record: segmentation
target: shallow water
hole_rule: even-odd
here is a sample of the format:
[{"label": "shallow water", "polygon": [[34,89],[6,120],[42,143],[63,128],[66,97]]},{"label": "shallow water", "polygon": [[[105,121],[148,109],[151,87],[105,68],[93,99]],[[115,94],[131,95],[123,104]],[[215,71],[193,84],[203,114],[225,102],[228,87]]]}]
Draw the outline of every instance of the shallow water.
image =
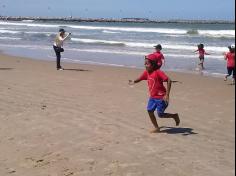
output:
[{"label": "shallow water", "polygon": [[197,49],[197,44],[204,43],[206,51],[212,55],[206,56],[205,63],[206,70],[204,72],[205,74],[218,75],[223,75],[226,71],[226,63],[223,57],[222,53],[228,51],[227,46],[235,42],[235,29],[233,24],[203,24],[153,23],[142,24],[132,23],[72,23],[65,23],[51,22],[43,23],[31,21],[13,22],[0,21],[0,49],[9,54],[23,56],[38,59],[55,60],[55,55],[52,48],[53,40],[59,28],[63,27],[67,31],[72,33],[70,40],[66,41],[64,46],[65,50],[63,54],[63,60],[69,62],[74,62],[96,64],[102,64],[120,66],[143,68],[143,60],[144,56],[154,51],[153,46],[159,43],[163,45],[163,50],[166,60],[166,65],[162,68],[166,70],[188,72],[194,72],[198,62],[198,55],[193,52]]}]

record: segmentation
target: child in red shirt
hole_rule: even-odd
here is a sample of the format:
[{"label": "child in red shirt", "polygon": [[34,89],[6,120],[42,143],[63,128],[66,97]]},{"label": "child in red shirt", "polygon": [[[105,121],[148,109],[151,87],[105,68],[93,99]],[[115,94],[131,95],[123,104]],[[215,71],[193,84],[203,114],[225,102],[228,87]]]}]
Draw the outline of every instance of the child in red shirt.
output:
[{"label": "child in red shirt", "polygon": [[153,53],[156,57],[157,59],[157,64],[161,67],[164,63],[165,65],[165,58],[162,52],[161,53],[162,47],[159,43],[158,45],[154,46],[156,51]]},{"label": "child in red shirt", "polygon": [[159,43],[158,45],[154,46],[155,48],[155,52],[151,54],[150,54],[147,56],[145,57],[151,57],[151,59],[156,61],[159,68],[161,68],[164,63],[165,65],[165,58],[162,52],[161,53],[162,47]]},{"label": "child in red shirt", "polygon": [[199,44],[198,46],[198,50],[195,51],[195,53],[198,52],[199,54],[199,59],[200,61],[198,65],[199,65],[201,70],[205,69],[204,66],[204,61],[205,55],[210,55],[208,52],[207,54],[204,48],[204,45],[203,44]]},{"label": "child in red shirt", "polygon": [[227,48],[229,48],[229,52],[225,53],[224,54],[225,60],[227,60],[227,69],[228,73],[225,77],[225,81],[227,81],[227,78],[232,75],[233,72],[233,80],[232,84],[235,84],[235,46],[233,43],[232,45]]},{"label": "child in red shirt", "polygon": [[[158,69],[158,65],[155,59],[149,56],[145,58],[145,65],[146,69],[141,76],[137,79],[133,81],[134,80],[129,80],[129,84],[132,85],[139,82],[143,80],[147,80],[150,96],[147,108],[148,113],[152,123],[154,125],[155,129],[150,132],[152,133],[156,133],[160,132],[160,129],[157,122],[157,121],[154,113],[156,109],[159,117],[164,118],[173,118],[175,121],[177,126],[178,126],[180,122],[179,116],[180,115],[176,114],[165,113],[165,109],[168,107],[169,101],[169,96],[171,88],[171,82],[170,78],[168,78],[164,72]],[[167,81],[167,90],[165,87],[163,83]]]}]

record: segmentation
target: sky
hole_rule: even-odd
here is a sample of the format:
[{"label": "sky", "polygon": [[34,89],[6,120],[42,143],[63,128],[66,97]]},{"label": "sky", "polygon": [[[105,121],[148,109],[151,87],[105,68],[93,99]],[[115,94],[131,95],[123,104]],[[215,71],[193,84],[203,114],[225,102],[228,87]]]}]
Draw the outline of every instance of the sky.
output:
[{"label": "sky", "polygon": [[190,0],[0,0],[0,15],[5,16],[27,16],[54,17],[68,17],[72,15],[73,17],[92,18],[146,18],[160,20],[178,19],[201,20],[235,20],[235,0],[196,0],[198,1]]}]

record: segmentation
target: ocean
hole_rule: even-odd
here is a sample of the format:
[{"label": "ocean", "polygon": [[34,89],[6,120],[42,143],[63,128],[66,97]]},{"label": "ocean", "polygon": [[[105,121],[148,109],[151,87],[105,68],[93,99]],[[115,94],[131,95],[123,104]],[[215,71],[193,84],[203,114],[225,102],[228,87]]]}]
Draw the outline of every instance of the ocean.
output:
[{"label": "ocean", "polygon": [[217,76],[223,76],[226,72],[226,63],[222,53],[228,51],[227,47],[235,42],[235,24],[207,24],[167,23],[142,23],[94,22],[41,22],[30,20],[24,20],[22,21],[0,21],[0,50],[7,54],[44,60],[55,61],[55,54],[52,48],[54,38],[60,28],[64,28],[67,31],[72,33],[70,39],[64,43],[64,47],[65,51],[62,56],[62,61],[66,62],[116,66],[123,67],[144,68],[144,56],[155,51],[153,46],[160,43],[164,49],[162,51],[166,59],[166,63],[162,70],[184,72],[190,72],[195,73],[198,62],[198,55],[193,52],[197,49],[197,44],[203,43],[207,52],[211,54],[205,58],[205,68],[204,73],[208,75]]}]

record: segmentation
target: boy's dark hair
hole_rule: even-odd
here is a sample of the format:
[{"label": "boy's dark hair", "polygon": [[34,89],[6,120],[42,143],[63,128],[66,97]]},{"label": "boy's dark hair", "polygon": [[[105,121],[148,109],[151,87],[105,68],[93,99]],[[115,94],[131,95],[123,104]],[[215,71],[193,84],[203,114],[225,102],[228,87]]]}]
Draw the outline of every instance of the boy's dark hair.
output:
[{"label": "boy's dark hair", "polygon": [[60,33],[65,33],[66,31],[62,28],[60,29],[59,30]]},{"label": "boy's dark hair", "polygon": [[149,57],[145,57],[145,59],[147,59],[150,63],[154,70],[156,70],[160,69],[160,67],[155,60],[151,60],[147,58]]},{"label": "boy's dark hair", "polygon": [[203,49],[204,47],[204,43],[203,45],[202,43],[198,45],[198,48]]},{"label": "boy's dark hair", "polygon": [[159,44],[153,47],[157,48],[156,49],[162,50],[162,48],[161,44]]},{"label": "boy's dark hair", "polygon": [[230,53],[234,53],[235,51],[235,46],[233,45],[229,46],[228,46]]}]

